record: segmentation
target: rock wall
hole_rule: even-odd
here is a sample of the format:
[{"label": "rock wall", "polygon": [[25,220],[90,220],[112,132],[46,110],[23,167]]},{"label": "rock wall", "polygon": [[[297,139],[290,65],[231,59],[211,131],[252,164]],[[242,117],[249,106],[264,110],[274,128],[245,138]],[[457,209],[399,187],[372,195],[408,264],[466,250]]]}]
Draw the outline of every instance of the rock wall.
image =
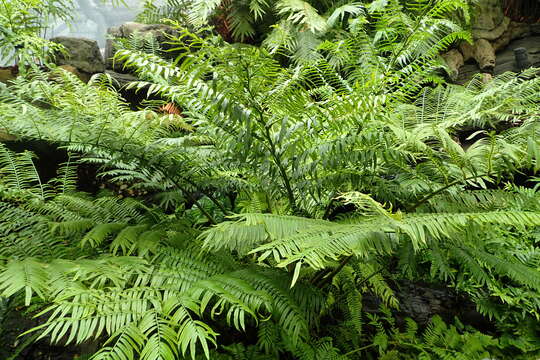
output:
[{"label": "rock wall", "polygon": [[114,39],[127,39],[136,33],[143,37],[146,36],[151,36],[157,40],[162,46],[162,48],[166,49],[167,37],[176,34],[176,30],[170,26],[161,24],[145,24],[132,22],[128,22],[120,26],[110,27],[107,31],[108,40],[107,41],[105,51],[105,60],[108,69],[121,70],[121,68],[114,64],[112,59],[116,51],[114,47]]},{"label": "rock wall", "polygon": [[[508,71],[518,72],[521,70],[516,62],[515,49],[527,49],[529,64],[534,67],[540,67],[540,34],[538,35],[531,35],[511,41],[505,49],[496,53],[496,61],[495,65],[491,71],[487,73],[488,77],[492,75],[498,75]],[[476,62],[470,61],[460,67],[458,75],[455,79],[455,82],[461,84],[467,83],[472,77],[479,73],[485,73]]]},{"label": "rock wall", "polygon": [[[528,54],[528,66],[540,66],[540,22],[531,24],[514,20],[520,18],[513,12],[505,8],[506,1],[516,0],[478,0],[472,24],[472,32],[473,40],[472,44],[464,43],[442,55],[448,66],[451,80],[458,83],[465,83],[478,73],[484,73],[486,79],[507,71],[521,71],[523,66],[515,62],[515,51]],[[62,42],[73,55],[71,59],[61,59],[59,64],[72,66],[85,75],[106,71],[118,78],[121,83],[129,82],[125,75],[118,77],[118,72],[123,72],[121,64],[113,64],[112,58],[115,52],[113,41],[107,40],[104,59],[95,51],[99,44],[89,44],[87,39],[79,39],[80,44],[73,46],[78,40],[70,40],[64,37]],[[165,25],[149,25],[130,22],[121,25],[108,28],[107,35],[111,38],[127,38],[134,33],[139,33],[143,36],[151,33],[159,42],[164,43],[166,36],[174,33],[174,29]],[[85,48],[90,53],[85,61],[80,61],[84,57]],[[513,14],[511,18],[506,14]]]},{"label": "rock wall", "polygon": [[[66,50],[66,54],[58,54],[55,63],[66,70],[75,74],[84,81],[88,81],[92,75],[100,73],[107,73],[117,80],[117,83],[122,86],[131,81],[137,80],[134,76],[127,74],[121,74],[124,70],[121,64],[115,63],[111,60],[115,54],[114,41],[111,39],[107,40],[104,58],[96,40],[79,37],[58,36],[50,40],[64,46]],[[153,25],[142,24],[133,22],[128,22],[116,27],[111,27],[107,30],[107,34],[112,38],[119,39],[123,38],[125,39],[136,33],[140,34],[141,37],[152,36],[161,44],[163,48],[167,48],[167,37],[174,34],[176,30],[170,26],[157,24]],[[0,81],[2,81],[2,73],[0,73]]]},{"label": "rock wall", "polygon": [[508,71],[518,71],[522,70],[521,66],[515,62],[514,51],[520,47],[525,48],[529,56],[529,65],[538,65],[538,56],[540,56],[540,23],[531,24],[514,21],[505,15],[505,9],[500,0],[480,0],[477,5],[472,26],[473,44],[461,43],[457,49],[453,49],[443,55],[449,68],[451,80],[461,83],[467,82],[475,73],[484,73],[490,76],[499,74]]}]

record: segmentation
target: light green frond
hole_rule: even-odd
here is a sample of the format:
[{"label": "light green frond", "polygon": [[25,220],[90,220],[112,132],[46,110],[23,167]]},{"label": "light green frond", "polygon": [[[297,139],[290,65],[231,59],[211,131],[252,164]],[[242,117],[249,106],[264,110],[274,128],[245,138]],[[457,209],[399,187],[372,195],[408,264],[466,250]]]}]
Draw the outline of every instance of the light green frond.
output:
[{"label": "light green frond", "polygon": [[10,261],[2,270],[0,277],[0,291],[6,296],[12,296],[20,291],[24,291],[24,302],[26,306],[29,306],[34,292],[41,298],[45,298],[48,282],[46,269],[41,263],[31,258],[27,258],[19,261]]},{"label": "light green frond", "polygon": [[288,15],[287,20],[293,23],[300,25],[306,29],[315,32],[324,32],[327,28],[326,20],[307,2],[302,0],[280,0],[276,5],[279,14]]},{"label": "light green frond", "polygon": [[26,190],[44,199],[47,191],[46,184],[42,184],[40,176],[33,160],[35,156],[29,152],[16,153],[8,149],[4,144],[0,143],[0,182],[13,189],[17,189],[21,191]]},{"label": "light green frond", "polygon": [[213,0],[209,1],[203,0],[192,1],[191,6],[191,13],[188,19],[193,23],[200,26],[204,24],[209,18],[213,13],[218,6],[222,3],[222,0]]},{"label": "light green frond", "polygon": [[285,237],[295,234],[310,227],[324,225],[331,225],[331,223],[324,221],[291,216],[281,216],[269,214],[243,214],[234,216],[239,221],[231,222],[224,222],[212,228],[201,234],[201,238],[204,239],[204,248],[210,250],[215,250],[224,249],[235,250],[242,254],[246,254],[254,248],[266,242]]}]

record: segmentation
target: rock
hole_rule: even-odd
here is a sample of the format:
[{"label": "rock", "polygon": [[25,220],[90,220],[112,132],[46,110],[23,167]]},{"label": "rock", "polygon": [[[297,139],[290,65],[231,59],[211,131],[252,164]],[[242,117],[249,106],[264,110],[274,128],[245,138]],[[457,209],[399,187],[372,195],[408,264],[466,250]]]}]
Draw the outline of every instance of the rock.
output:
[{"label": "rock", "polygon": [[537,24],[532,24],[530,25],[530,29],[531,33],[536,35],[540,35],[540,23],[535,23]]},{"label": "rock", "polygon": [[[460,43],[458,49],[461,54],[462,60],[453,49],[443,56],[450,70],[450,78],[461,84],[465,83],[478,73],[485,73],[497,75],[507,71],[516,71],[513,51],[507,52],[508,47],[512,47],[515,41],[525,38],[535,39],[540,32],[540,23],[527,23],[513,20],[508,16],[506,16],[508,8],[501,6],[500,0],[480,0],[476,2],[475,17],[472,22],[472,32],[474,40],[472,44],[465,42]],[[531,46],[531,41],[525,40],[524,47],[530,55],[532,66],[538,66],[538,56],[535,49],[540,47],[540,41],[535,45]],[[503,52],[502,66],[498,66],[499,59],[498,52]],[[476,64],[468,63],[472,59],[476,60]],[[538,40],[532,40],[533,43]]]},{"label": "rock", "polygon": [[496,52],[505,48],[510,42],[514,40],[522,37],[530,33],[531,28],[529,24],[515,22],[511,22],[508,27],[506,31],[502,35],[502,36],[495,40],[492,45]]},{"label": "rock", "polygon": [[13,141],[15,141],[17,138],[14,136],[0,129],[0,142]]},{"label": "rock", "polygon": [[531,26],[530,24],[515,22],[511,22],[507,31],[509,33],[510,41],[523,37],[529,34],[531,34]]},{"label": "rock", "polygon": [[481,79],[483,83],[488,83],[493,79],[493,75],[489,73],[482,73]]},{"label": "rock", "polygon": [[122,37],[127,38],[135,33],[139,33],[142,35],[151,34],[161,43],[167,40],[167,35],[172,35],[176,33],[175,29],[171,26],[160,24],[145,24],[133,22],[128,22],[118,27]]},{"label": "rock", "polygon": [[510,23],[510,18],[505,17],[502,22],[502,23],[498,25],[494,28],[490,30],[474,29],[474,27],[472,33],[474,39],[478,39],[495,40],[502,36],[507,29]]},{"label": "rock", "polygon": [[483,72],[489,72],[493,70],[495,66],[496,62],[496,58],[495,51],[493,47],[490,42],[485,39],[480,39],[475,42],[474,49],[474,57],[476,60],[480,69]]},{"label": "rock", "polygon": [[[505,19],[504,12],[499,0],[480,0],[475,10],[475,18],[473,22],[473,33],[476,32],[479,34],[487,34],[493,30],[501,26],[506,21],[510,22],[508,18]],[[486,39],[486,36],[481,36],[477,37]]]},{"label": "rock", "polygon": [[74,66],[68,65],[62,65],[58,67],[60,68],[75,75],[82,81],[86,83],[89,81],[91,76],[89,74],[81,72],[76,68]]},{"label": "rock", "polygon": [[91,39],[60,36],[51,39],[51,41],[61,44],[66,48],[67,56],[58,53],[55,63],[58,65],[69,65],[74,67],[81,71],[91,74],[99,73],[105,71],[105,64],[98,45],[96,41]]},{"label": "rock", "polygon": [[473,44],[467,43],[469,42],[463,42],[462,44],[461,42],[459,49],[463,56],[464,63],[471,59],[475,58],[475,50]]},{"label": "rock", "polygon": [[[405,325],[405,318],[411,318],[421,326],[425,326],[429,323],[433,316],[443,314],[450,319],[457,317],[466,324],[485,329],[493,329],[493,326],[489,319],[477,312],[474,303],[465,298],[461,297],[459,293],[448,287],[442,287],[435,284],[421,283],[415,283],[405,280],[400,280],[395,282],[395,286],[394,292],[399,300],[399,310],[394,311],[398,325]],[[363,311],[370,313],[379,313],[381,302],[380,298],[373,294],[367,293],[362,296]]]},{"label": "rock", "polygon": [[112,59],[116,51],[114,47],[114,40],[119,38],[128,39],[134,34],[138,34],[142,37],[153,36],[160,45],[165,49],[167,48],[166,42],[169,36],[177,34],[177,32],[173,27],[161,24],[145,24],[133,22],[128,22],[118,27],[112,27],[107,30],[108,38],[105,51],[105,56],[107,64],[107,68],[117,71],[121,70],[119,64],[114,64]]},{"label": "rock", "polygon": [[504,32],[510,23],[510,19],[505,16],[499,0],[483,0],[478,2],[475,12],[476,16],[473,22],[472,32],[475,39],[481,39],[494,40],[500,37]]},{"label": "rock", "polygon": [[14,80],[16,77],[16,75],[11,67],[7,68],[0,68],[0,82],[4,83],[8,83],[10,80]]},{"label": "rock", "polygon": [[464,56],[457,49],[453,49],[448,52],[442,55],[442,56],[446,63],[450,71],[449,75],[452,81],[457,80],[459,73],[459,69],[464,63]]},{"label": "rock", "polygon": [[113,69],[114,66],[113,59],[112,59],[115,53],[114,44],[114,39],[121,38],[122,34],[119,27],[111,27],[107,29],[107,36],[105,51],[104,55],[107,69]]},{"label": "rock", "polygon": [[[540,67],[540,36],[528,36],[524,38],[520,38],[513,40],[501,51],[497,52],[496,63],[492,73],[496,76],[508,71],[517,71],[516,67],[514,50],[521,47],[526,49],[528,53],[530,62],[533,67]],[[459,70],[459,77],[456,82],[459,84],[467,83],[473,76],[486,71],[480,70],[477,64],[464,64]]]},{"label": "rock", "polygon": [[141,80],[136,77],[136,76],[129,74],[124,74],[115,72],[110,70],[105,70],[105,74],[111,77],[113,86],[114,86],[120,89],[124,87],[133,82]]}]

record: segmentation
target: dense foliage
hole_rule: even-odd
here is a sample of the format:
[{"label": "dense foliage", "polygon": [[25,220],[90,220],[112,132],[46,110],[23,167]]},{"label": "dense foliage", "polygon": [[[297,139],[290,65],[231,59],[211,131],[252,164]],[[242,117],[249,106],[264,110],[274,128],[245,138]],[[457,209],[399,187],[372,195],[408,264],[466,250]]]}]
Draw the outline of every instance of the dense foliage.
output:
[{"label": "dense foliage", "polygon": [[[136,106],[126,104],[110,76],[95,75],[88,84],[62,69],[31,70],[0,89],[0,128],[25,144],[46,143],[66,157],[52,180],[41,173],[38,159],[29,151],[17,152],[0,143],[0,291],[11,307],[36,316],[40,325],[28,331],[36,337],[66,346],[94,342],[98,352],[87,355],[94,360],[255,359],[536,359],[540,354],[540,196],[535,175],[540,168],[540,80],[537,69],[501,75],[488,82],[476,77],[466,87],[446,83],[440,53],[458,42],[470,40],[468,2],[457,0],[375,1],[371,2],[235,1],[197,1],[168,45],[176,54],[173,60],[152,39],[125,41],[115,59],[142,80],[128,85],[146,99]],[[203,21],[224,15],[231,21],[233,37],[243,40],[256,34],[249,26],[263,21],[275,23],[271,31],[260,28],[261,45],[232,44],[207,29]],[[407,310],[415,288],[438,294],[451,305],[428,301],[424,317]],[[95,170],[103,188],[83,191],[81,169]],[[172,0],[162,8],[148,1],[142,19],[177,10]]]},{"label": "dense foliage", "polygon": [[13,62],[18,65],[24,70],[28,66],[37,68],[36,59],[40,62],[46,61],[47,57],[62,49],[58,45],[50,42],[40,36],[45,32],[50,23],[57,19],[68,21],[71,16],[70,10],[72,4],[70,0],[63,1],[51,0],[28,0],[14,1],[2,0],[0,3],[0,58],[8,63]]}]

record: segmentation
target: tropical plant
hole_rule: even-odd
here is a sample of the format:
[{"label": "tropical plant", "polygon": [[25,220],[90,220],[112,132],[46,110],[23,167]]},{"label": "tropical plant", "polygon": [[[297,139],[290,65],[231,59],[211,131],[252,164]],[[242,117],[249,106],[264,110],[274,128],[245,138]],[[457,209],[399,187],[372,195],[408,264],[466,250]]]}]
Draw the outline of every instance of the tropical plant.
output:
[{"label": "tropical plant", "polygon": [[[167,18],[178,20],[185,26],[200,27],[212,22],[223,38],[235,41],[252,41],[262,42],[266,48],[274,52],[284,53],[295,61],[304,61],[316,59],[320,56],[316,50],[320,47],[325,48],[327,40],[336,41],[335,46],[340,46],[340,55],[347,55],[344,49],[354,46],[367,46],[366,37],[359,34],[358,31],[371,33],[371,51],[366,54],[378,53],[384,58],[397,53],[391,62],[403,65],[407,59],[408,54],[402,51],[421,53],[426,50],[425,41],[431,42],[430,47],[435,45],[444,36],[458,28],[460,23],[468,23],[469,19],[468,0],[450,0],[440,1],[426,0],[402,2],[396,1],[375,1],[371,2],[282,0],[273,2],[262,0],[202,1],[196,0],[188,3],[181,1],[169,1],[164,5],[156,5],[154,1],[148,0],[145,4],[145,10],[141,15],[142,20],[155,21],[166,13],[171,15]],[[446,45],[461,38],[454,33],[454,39],[446,39]],[[465,32],[459,36],[468,40]],[[351,32],[357,36],[351,40]]]},{"label": "tropical plant", "polygon": [[159,23],[165,20],[172,20],[181,21],[187,24],[187,10],[189,7],[189,0],[167,0],[161,3],[151,0],[145,0],[142,7],[143,9],[137,17],[137,20],[143,22],[152,24],[155,23]]},{"label": "tropical plant", "polygon": [[0,6],[0,33],[2,37],[0,41],[0,57],[5,63],[19,65],[23,72],[27,67],[36,67],[47,61],[49,57],[60,51],[62,47],[41,37],[49,25],[56,20],[69,21],[71,18],[72,0],[30,0],[12,1],[2,0]]},{"label": "tropical plant", "polygon": [[[22,73],[29,67],[36,69],[43,65],[52,66],[54,57],[65,50],[61,45],[50,41],[48,32],[53,25],[59,22],[71,24],[75,4],[73,0],[19,0],[15,1],[3,0],[0,3],[0,60],[7,65],[16,65]],[[109,2],[115,5],[124,4],[123,0],[100,0],[101,3]]]},{"label": "tropical plant", "polygon": [[[540,168],[539,78],[537,69],[505,74],[486,83],[475,77],[467,86],[445,84],[437,53],[469,35],[446,18],[458,10],[466,14],[465,4],[443,0],[434,2],[375,2],[362,6],[366,13],[349,14],[339,36],[326,38],[307,52],[282,52],[283,44],[272,49],[224,42],[220,37],[181,28],[170,44],[179,55],[175,60],[163,58],[155,41],[135,37],[120,44],[117,60],[142,80],[129,86],[147,99],[132,110],[113,87],[115,80],[105,75],[96,76],[87,84],[61,69],[31,72],[0,88],[0,127],[20,141],[37,140],[57,146],[70,155],[55,180],[43,182],[31,152],[16,153],[0,145],[0,292],[24,307],[36,304],[41,324],[32,331],[54,342],[68,344],[96,340],[101,346],[92,359],[343,359],[536,358],[540,351],[540,289],[539,256],[540,197],[534,176]],[[455,315],[432,313],[430,322],[419,324],[401,313],[403,281],[438,286],[472,305],[489,326],[477,328],[457,308]],[[122,193],[105,190],[91,194],[77,191],[77,166],[92,166],[102,181]],[[292,56],[293,61],[281,62],[276,54]]]}]

